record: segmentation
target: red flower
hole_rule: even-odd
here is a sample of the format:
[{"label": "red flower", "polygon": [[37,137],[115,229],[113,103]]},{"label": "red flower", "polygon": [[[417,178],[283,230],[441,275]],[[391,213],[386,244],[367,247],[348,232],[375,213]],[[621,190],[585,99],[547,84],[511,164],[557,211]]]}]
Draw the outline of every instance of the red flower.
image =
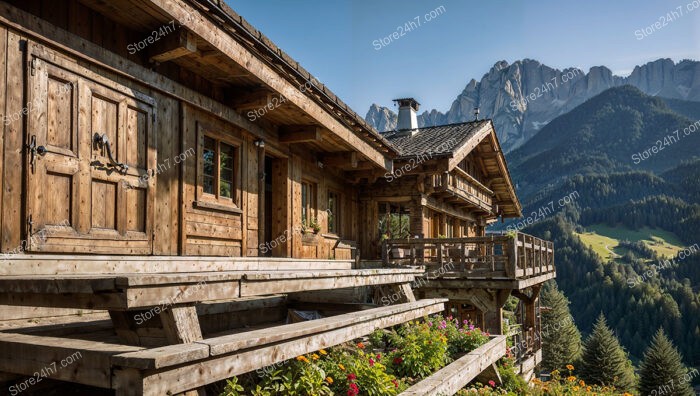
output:
[{"label": "red flower", "polygon": [[361,342],[357,344],[357,347],[361,349],[364,349],[365,347],[363,343]]},{"label": "red flower", "polygon": [[357,385],[351,382],[349,386],[350,388],[347,393],[348,396],[355,396],[359,394],[359,389]]},{"label": "red flower", "polygon": [[381,360],[381,354],[377,354],[376,357],[377,360]]},{"label": "red flower", "polygon": [[395,386],[395,388],[398,388],[399,386],[399,384],[397,380],[395,379],[393,379],[392,382]]},{"label": "red flower", "polygon": [[403,360],[402,357],[396,357],[393,359],[393,363],[399,365],[397,364],[401,364]]},{"label": "red flower", "polygon": [[370,358],[369,359],[369,363],[370,367],[373,367],[375,363],[374,359]]},{"label": "red flower", "polygon": [[347,375],[348,382],[349,381],[353,381],[357,379],[356,375],[353,373],[351,373]]},{"label": "red flower", "polygon": [[496,385],[496,383],[492,380],[491,380],[488,382],[491,387],[495,387]]}]

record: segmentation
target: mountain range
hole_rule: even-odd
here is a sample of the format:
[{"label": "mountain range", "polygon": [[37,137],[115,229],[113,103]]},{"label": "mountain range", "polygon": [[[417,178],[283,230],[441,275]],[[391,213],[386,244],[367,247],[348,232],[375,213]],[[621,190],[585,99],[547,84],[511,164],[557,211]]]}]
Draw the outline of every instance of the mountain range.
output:
[{"label": "mountain range", "polygon": [[[659,327],[663,327],[683,354],[686,363],[694,367],[700,366],[700,255],[697,251],[700,220],[700,102],[649,96],[636,87],[627,85],[608,89],[553,120],[521,146],[505,154],[523,206],[523,216],[533,218],[535,223],[522,231],[554,242],[558,285],[571,301],[571,312],[579,329],[588,334],[601,311],[635,362],[642,358],[645,346]],[[663,249],[671,244],[687,250],[694,245],[695,252],[689,255],[671,254]],[[656,272],[654,265],[672,258],[672,264]],[[514,226],[517,221],[494,225],[501,230]],[[561,197],[573,197],[572,201],[562,206]],[[605,251],[595,249],[595,243],[604,243]],[[543,216],[541,208],[555,208]]]},{"label": "mountain range", "polygon": [[[578,68],[555,69],[531,59],[523,59],[510,64],[505,61],[499,61],[478,81],[472,79],[453,102],[449,110],[444,113],[434,109],[419,114],[418,119],[419,126],[431,126],[468,121],[474,119],[474,107],[480,108],[480,117],[493,119],[503,150],[508,152],[522,145],[555,118],[568,112],[592,97],[610,88],[626,85],[632,85],[648,95],[686,101],[700,101],[700,61],[684,60],[677,63],[670,59],[660,59],[636,67],[628,77],[615,76],[611,70],[603,66],[592,67],[587,73]],[[397,114],[390,109],[373,103],[364,119],[379,131],[393,130],[396,126]]]}]

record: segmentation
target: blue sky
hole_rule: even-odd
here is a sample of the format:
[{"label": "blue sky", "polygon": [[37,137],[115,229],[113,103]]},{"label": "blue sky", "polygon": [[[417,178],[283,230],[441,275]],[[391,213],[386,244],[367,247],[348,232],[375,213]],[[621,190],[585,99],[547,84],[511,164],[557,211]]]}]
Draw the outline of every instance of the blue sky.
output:
[{"label": "blue sky", "polygon": [[[391,107],[393,98],[413,96],[422,104],[421,110],[437,109],[445,112],[472,77],[478,80],[499,60],[513,61],[530,57],[554,68],[579,67],[586,71],[592,66],[605,65],[618,74],[629,74],[634,66],[660,58],[700,60],[700,0],[609,0],[563,1],[543,0],[525,1],[486,0],[482,1],[460,0],[226,0],[228,4],[329,87],[363,117],[372,103]],[[404,35],[384,47],[375,41],[403,31]],[[417,27],[404,25],[417,17],[421,24]],[[678,7],[683,11],[681,17],[671,14]],[[425,15],[434,10],[434,19],[427,21]],[[658,29],[650,26],[665,21],[666,25]],[[647,35],[640,32],[646,28],[652,34]]]}]

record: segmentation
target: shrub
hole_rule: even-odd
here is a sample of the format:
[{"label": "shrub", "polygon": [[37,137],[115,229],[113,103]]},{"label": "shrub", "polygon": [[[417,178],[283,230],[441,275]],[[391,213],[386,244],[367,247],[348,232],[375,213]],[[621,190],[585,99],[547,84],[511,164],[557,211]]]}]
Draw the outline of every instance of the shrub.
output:
[{"label": "shrub", "polygon": [[401,377],[424,378],[443,367],[449,362],[447,339],[444,333],[429,323],[418,323],[411,322],[400,326],[396,331],[391,333],[389,337],[391,343],[396,349],[389,353],[393,372]]}]

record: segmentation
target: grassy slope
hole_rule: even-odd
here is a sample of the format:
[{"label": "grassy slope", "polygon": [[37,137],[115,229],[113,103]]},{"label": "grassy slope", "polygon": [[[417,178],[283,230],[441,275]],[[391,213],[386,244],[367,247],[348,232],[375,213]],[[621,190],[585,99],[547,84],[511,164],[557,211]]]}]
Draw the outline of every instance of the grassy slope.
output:
[{"label": "grassy slope", "polygon": [[670,257],[674,256],[677,252],[683,249],[683,244],[675,234],[661,229],[652,229],[645,227],[639,230],[633,230],[623,226],[611,227],[600,224],[590,226],[586,228],[588,232],[576,234],[586,246],[591,246],[596,253],[603,259],[608,261],[614,257],[610,252],[611,249],[615,254],[620,255],[624,254],[624,249],[618,247],[619,241],[624,240],[628,240],[633,242],[642,241],[654,251],[661,256]]}]

